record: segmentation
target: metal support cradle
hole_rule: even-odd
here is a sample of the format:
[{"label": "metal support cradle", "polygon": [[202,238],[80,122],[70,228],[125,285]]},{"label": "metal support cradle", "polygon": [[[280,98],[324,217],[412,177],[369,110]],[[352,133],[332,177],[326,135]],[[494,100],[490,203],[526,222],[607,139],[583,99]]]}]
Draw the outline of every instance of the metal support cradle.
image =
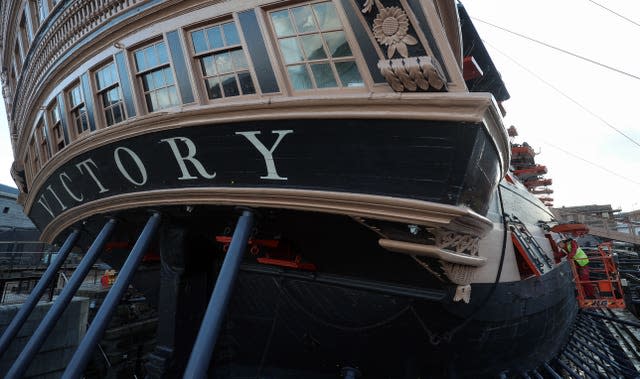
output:
[{"label": "metal support cradle", "polygon": [[108,324],[125,291],[129,286],[140,263],[151,242],[158,228],[161,218],[160,213],[154,213],[147,222],[136,243],[132,249],[120,272],[115,282],[105,298],[101,306],[90,325],[85,336],[81,342],[66,369],[62,377],[66,379],[75,378],[81,378],[87,365],[103,335]]},{"label": "metal support cradle", "polygon": [[33,310],[51,282],[71,251],[77,241],[80,234],[80,230],[74,229],[70,234],[58,252],[56,258],[50,264],[26,300],[21,306],[18,312],[13,318],[0,339],[0,359],[8,348],[11,342],[25,322]]},{"label": "metal support cradle", "polygon": [[114,228],[117,223],[115,219],[110,219],[104,226],[99,234],[74,272],[72,276],[45,316],[32,336],[27,343],[7,374],[6,379],[19,379],[23,377],[30,364],[35,356],[39,351],[46,339],[53,329],[56,323],[79,288],[93,265],[102,251],[104,246],[108,241]]},{"label": "metal support cradle", "polygon": [[246,249],[253,223],[253,211],[245,210],[239,219],[228,250],[219,274],[204,317],[184,374],[184,378],[204,378],[213,352],[226,309],[240,265],[243,256]]}]

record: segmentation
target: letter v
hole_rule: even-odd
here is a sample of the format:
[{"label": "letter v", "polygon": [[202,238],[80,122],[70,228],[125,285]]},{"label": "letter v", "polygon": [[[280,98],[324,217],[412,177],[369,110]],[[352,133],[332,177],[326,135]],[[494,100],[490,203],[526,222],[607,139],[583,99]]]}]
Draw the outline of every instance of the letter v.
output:
[{"label": "letter v", "polygon": [[54,213],[53,213],[50,205],[44,195],[41,195],[38,201],[39,204],[53,217],[55,217]]}]

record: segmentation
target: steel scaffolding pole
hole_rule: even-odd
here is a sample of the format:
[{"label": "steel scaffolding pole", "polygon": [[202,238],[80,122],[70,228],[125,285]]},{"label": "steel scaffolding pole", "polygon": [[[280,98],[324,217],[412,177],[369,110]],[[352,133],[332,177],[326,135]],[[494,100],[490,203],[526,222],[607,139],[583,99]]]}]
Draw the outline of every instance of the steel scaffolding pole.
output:
[{"label": "steel scaffolding pole", "polygon": [[55,259],[48,267],[24,303],[20,307],[19,311],[16,314],[0,339],[0,359],[8,348],[11,342],[25,322],[33,310],[60,268],[68,256],[78,239],[80,232],[78,229],[74,229],[67,238],[62,246],[59,250]]},{"label": "steel scaffolding pole", "polygon": [[5,379],[17,379],[22,378],[32,360],[39,351],[46,339],[53,329],[56,323],[79,288],[93,265],[101,253],[104,246],[108,241],[117,222],[115,219],[109,219],[77,267],[72,276],[43,319],[34,333],[25,346],[8,373]]},{"label": "steel scaffolding pole", "polygon": [[246,249],[253,223],[254,213],[249,210],[244,210],[237,223],[231,242],[220,271],[212,294],[184,374],[184,378],[193,379],[205,378],[209,364],[225,314],[226,309],[243,256]]},{"label": "steel scaffolding pole", "polygon": [[114,284],[108,293],[90,325],[85,336],[78,347],[67,367],[62,377],[66,379],[73,378],[81,378],[87,365],[103,335],[106,328],[110,320],[124,293],[129,286],[141,261],[149,246],[158,228],[161,218],[160,213],[154,212],[147,222],[137,241],[121,269]]}]

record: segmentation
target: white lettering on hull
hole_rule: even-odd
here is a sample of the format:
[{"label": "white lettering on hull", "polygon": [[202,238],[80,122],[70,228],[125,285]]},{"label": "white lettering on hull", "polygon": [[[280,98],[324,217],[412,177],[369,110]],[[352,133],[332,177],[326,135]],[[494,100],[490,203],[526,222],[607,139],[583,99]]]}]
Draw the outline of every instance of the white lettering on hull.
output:
[{"label": "white lettering on hull", "polygon": [[255,136],[261,134],[261,131],[238,132],[234,133],[237,135],[240,134],[247,138],[262,155],[264,159],[267,170],[267,175],[259,177],[262,179],[281,180],[287,180],[287,177],[281,177],[277,172],[273,155],[273,153],[284,137],[284,136],[293,132],[293,130],[275,130],[271,132],[278,134],[278,138],[270,149],[267,149],[261,141]]},{"label": "white lettering on hull", "polygon": [[[201,162],[194,157],[197,151],[195,144],[189,138],[183,137],[173,137],[175,138],[164,139],[160,140],[169,144],[179,167],[183,175],[177,179],[180,180],[187,180],[198,179],[198,177],[191,175],[185,163],[186,160],[191,163],[202,177],[206,179],[212,179],[216,177],[216,172],[209,174]],[[188,152],[186,156],[182,155],[178,146],[176,140],[182,142],[187,146]]]},{"label": "white lettering on hull", "polygon": [[[34,205],[40,206],[44,212],[54,218],[60,213],[91,199],[87,194],[93,192],[88,186],[96,188],[98,195],[111,191],[104,184],[116,186],[112,179],[104,181],[106,173],[91,157],[75,164],[75,168],[79,171],[80,175],[73,178],[67,171],[63,171],[56,177],[52,177]],[[206,166],[209,162],[204,162],[197,158],[198,148],[192,139],[185,137],[162,138],[158,143],[165,143],[170,147],[171,155],[179,168],[179,175],[176,179],[182,181],[186,180],[213,179],[217,177],[217,172]],[[142,157],[128,147],[119,146],[113,149],[112,155],[115,166],[125,180],[138,187],[142,187],[149,184],[149,172]],[[258,137],[261,131],[236,132],[235,135],[244,137],[263,157],[266,170],[266,175],[258,177],[262,180],[273,180],[284,181],[289,179],[278,174],[274,153],[286,135],[293,133],[293,130],[274,130],[270,133],[278,135],[275,141],[269,149]],[[133,162],[133,165],[125,165],[125,162]],[[51,196],[55,199],[52,203]]]}]

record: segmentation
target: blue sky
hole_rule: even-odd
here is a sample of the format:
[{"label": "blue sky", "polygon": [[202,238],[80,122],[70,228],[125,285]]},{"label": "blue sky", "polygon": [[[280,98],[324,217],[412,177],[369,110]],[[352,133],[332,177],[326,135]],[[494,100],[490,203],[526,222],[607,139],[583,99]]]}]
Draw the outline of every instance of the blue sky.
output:
[{"label": "blue sky", "polygon": [[[587,112],[572,101],[576,102],[640,144],[640,80],[614,72],[540,45],[478,21],[473,20],[507,86],[512,98],[504,103],[507,113],[505,126],[515,125],[520,134],[516,142],[526,141],[540,153],[536,158],[538,162],[547,166],[550,172],[545,176],[553,179],[555,206],[566,206],[596,204],[608,204],[626,211],[640,208],[640,146],[620,135],[602,121]],[[640,77],[640,27],[606,11],[589,0],[535,1],[507,0],[461,0],[471,17],[485,21],[627,72]],[[13,185],[9,172],[12,156],[3,102],[0,106],[0,183]],[[640,24],[640,0],[593,0]],[[567,96],[562,95],[541,80],[545,80]]]}]

